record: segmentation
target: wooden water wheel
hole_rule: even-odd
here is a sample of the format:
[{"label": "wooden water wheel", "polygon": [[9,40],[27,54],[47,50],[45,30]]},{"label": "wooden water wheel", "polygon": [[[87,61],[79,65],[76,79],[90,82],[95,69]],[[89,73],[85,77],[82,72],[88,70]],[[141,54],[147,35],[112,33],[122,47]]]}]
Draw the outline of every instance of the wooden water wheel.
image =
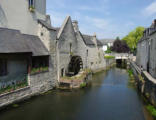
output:
[{"label": "wooden water wheel", "polygon": [[73,56],[70,61],[68,68],[68,72],[69,76],[73,76],[79,73],[79,71],[83,68],[83,64],[82,60],[80,56]]}]

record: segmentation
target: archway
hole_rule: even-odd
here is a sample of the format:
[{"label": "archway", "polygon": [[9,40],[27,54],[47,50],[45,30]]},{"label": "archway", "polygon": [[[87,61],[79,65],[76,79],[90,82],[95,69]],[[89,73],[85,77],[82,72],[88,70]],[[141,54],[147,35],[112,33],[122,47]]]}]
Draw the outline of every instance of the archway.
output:
[{"label": "archway", "polygon": [[72,56],[68,67],[68,76],[73,76],[79,73],[80,70],[83,69],[83,65],[82,58],[79,56]]}]

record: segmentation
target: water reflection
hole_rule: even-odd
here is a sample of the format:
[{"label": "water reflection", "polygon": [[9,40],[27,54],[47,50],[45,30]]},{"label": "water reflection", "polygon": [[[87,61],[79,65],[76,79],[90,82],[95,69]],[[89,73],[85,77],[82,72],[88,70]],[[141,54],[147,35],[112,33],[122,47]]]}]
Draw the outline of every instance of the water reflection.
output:
[{"label": "water reflection", "polygon": [[20,107],[1,112],[0,115],[0,120],[151,120],[151,116],[147,113],[142,104],[141,100],[135,90],[127,87],[128,81],[128,75],[124,69],[114,68],[106,72],[96,74],[93,79],[91,87],[85,89],[73,91],[64,91],[58,92],[60,91],[53,92],[49,94],[32,99],[25,103],[20,105]]}]

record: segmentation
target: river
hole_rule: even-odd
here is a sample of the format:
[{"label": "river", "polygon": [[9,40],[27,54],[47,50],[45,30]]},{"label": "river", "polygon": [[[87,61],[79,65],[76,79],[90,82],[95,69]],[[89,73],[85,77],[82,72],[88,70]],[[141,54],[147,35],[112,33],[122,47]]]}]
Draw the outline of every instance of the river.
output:
[{"label": "river", "polygon": [[106,72],[102,72],[94,75],[92,83],[90,87],[84,89],[71,91],[52,91],[42,96],[35,97],[31,99],[26,101],[15,108],[9,108],[0,112],[0,120],[152,120],[151,115],[147,112],[141,99],[135,89],[129,86],[128,83],[129,78],[127,73],[125,69],[121,69],[115,67],[110,69],[110,70]]}]

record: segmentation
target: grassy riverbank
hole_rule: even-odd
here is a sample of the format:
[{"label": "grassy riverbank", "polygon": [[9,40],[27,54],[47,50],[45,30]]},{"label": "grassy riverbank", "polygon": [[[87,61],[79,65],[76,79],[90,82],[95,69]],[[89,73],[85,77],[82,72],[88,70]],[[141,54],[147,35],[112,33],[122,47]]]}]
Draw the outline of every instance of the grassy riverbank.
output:
[{"label": "grassy riverbank", "polygon": [[128,69],[127,71],[129,76],[129,79],[128,86],[132,88],[136,88],[136,84],[135,79],[133,72],[133,70],[132,69]]},{"label": "grassy riverbank", "polygon": [[[148,100],[148,95],[146,94],[145,96],[141,95],[142,97],[140,98],[142,98],[145,105],[146,110],[153,116],[154,120],[156,120],[156,108],[151,104],[150,103]],[[138,87],[136,86],[137,84],[135,79],[134,74],[132,69],[128,69],[127,71],[129,76],[129,85],[134,88]],[[139,77],[140,81],[144,82],[143,78],[142,78],[140,74]]]}]

